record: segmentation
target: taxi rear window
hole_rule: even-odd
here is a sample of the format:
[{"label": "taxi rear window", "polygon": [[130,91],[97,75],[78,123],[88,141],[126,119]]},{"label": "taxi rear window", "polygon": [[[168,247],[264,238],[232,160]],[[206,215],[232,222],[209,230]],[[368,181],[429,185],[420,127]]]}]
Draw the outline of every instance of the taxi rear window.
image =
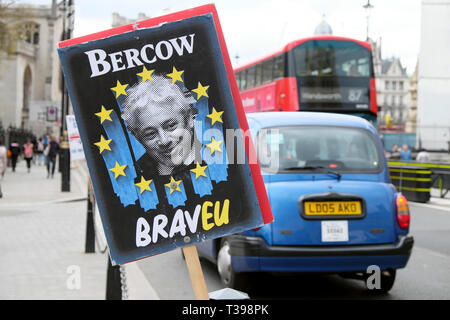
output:
[{"label": "taxi rear window", "polygon": [[258,159],[263,170],[276,172],[283,171],[317,171],[321,169],[332,170],[338,172],[372,173],[379,172],[382,168],[382,158],[376,140],[367,130],[349,127],[315,126],[302,126],[274,127],[261,130],[258,134]]}]

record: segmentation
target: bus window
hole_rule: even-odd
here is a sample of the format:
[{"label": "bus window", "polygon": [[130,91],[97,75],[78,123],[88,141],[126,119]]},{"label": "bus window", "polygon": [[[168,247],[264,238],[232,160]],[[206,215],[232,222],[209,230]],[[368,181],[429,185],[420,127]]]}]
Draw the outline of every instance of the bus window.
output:
[{"label": "bus window", "polygon": [[256,70],[255,66],[253,66],[247,69],[246,79],[247,81],[246,85],[246,88],[251,88],[255,86],[255,76]]},{"label": "bus window", "polygon": [[280,55],[275,57],[274,60],[274,70],[273,75],[274,79],[278,79],[279,78],[284,77],[285,63],[283,54]]},{"label": "bus window", "polygon": [[245,90],[247,87],[247,79],[246,81],[247,70],[245,69],[241,71],[240,70],[241,77],[240,75],[241,82],[240,80],[241,85],[241,89],[239,90]]},{"label": "bus window", "polygon": [[274,59],[272,59],[265,61],[262,65],[262,83],[266,83],[272,81],[273,79],[273,73],[272,75],[273,69]]},{"label": "bus window", "polygon": [[237,84],[239,90],[241,90],[241,73],[243,72],[238,72],[234,74],[236,75],[235,76]]},{"label": "bus window", "polygon": [[370,75],[370,64],[369,57],[364,57],[366,58],[353,59],[349,59],[344,61],[341,65],[342,75],[354,77],[369,77]]},{"label": "bus window", "polygon": [[308,51],[309,50],[297,49],[295,50],[294,51],[294,57],[296,64],[296,75],[299,76],[307,76],[307,72],[310,68],[310,61]]},{"label": "bus window", "polygon": [[262,63],[260,63],[255,66],[256,70],[256,73],[255,86],[258,86],[262,84]]},{"label": "bus window", "polygon": [[296,72],[297,76],[340,76],[363,77],[371,77],[371,60],[370,51],[362,47],[355,43],[348,41],[341,41],[325,40],[323,41],[313,41],[302,44],[294,49],[294,56]]}]

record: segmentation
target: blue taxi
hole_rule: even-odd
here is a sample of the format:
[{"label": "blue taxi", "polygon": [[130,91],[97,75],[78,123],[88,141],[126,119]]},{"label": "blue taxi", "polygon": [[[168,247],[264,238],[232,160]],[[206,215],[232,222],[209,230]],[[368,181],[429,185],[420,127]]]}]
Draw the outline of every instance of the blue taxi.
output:
[{"label": "blue taxi", "polygon": [[297,112],[247,113],[249,124],[274,218],[274,222],[254,230],[203,243],[198,245],[199,255],[217,264],[219,275],[226,286],[239,288],[249,272],[297,272],[334,273],[367,280],[371,274],[368,270],[378,270],[380,279],[375,289],[381,292],[388,292],[394,284],[397,269],[405,267],[411,254],[414,240],[409,234],[410,215],[406,198],[399,193],[391,183],[382,145],[375,128],[367,121],[356,116],[327,113]]}]

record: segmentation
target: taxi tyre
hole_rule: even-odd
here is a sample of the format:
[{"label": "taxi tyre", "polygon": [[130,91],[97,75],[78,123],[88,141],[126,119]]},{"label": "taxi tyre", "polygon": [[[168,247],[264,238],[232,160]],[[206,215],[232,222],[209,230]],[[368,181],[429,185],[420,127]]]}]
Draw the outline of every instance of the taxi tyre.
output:
[{"label": "taxi tyre", "polygon": [[[394,284],[396,277],[396,269],[387,269],[380,272],[380,289],[374,288],[367,288],[369,292],[376,295],[380,294],[384,294],[390,291]],[[342,278],[347,279],[361,280],[367,285],[367,281],[370,276],[362,272],[356,273],[341,273],[339,274]]]},{"label": "taxi tyre", "polygon": [[237,273],[232,266],[229,241],[226,237],[220,241],[220,247],[217,256],[217,269],[222,282],[226,286],[230,288],[239,289],[243,289],[247,281],[247,277],[245,273]]},{"label": "taxi tyre", "polygon": [[373,289],[374,294],[384,294],[390,291],[392,288],[394,284],[396,277],[396,270],[394,269],[389,269],[381,271],[380,288],[381,289]]}]

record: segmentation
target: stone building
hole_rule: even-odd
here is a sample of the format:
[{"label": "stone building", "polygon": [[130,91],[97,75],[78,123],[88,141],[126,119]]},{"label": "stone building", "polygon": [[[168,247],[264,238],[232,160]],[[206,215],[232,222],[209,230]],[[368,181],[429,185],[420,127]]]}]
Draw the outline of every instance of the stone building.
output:
[{"label": "stone building", "polygon": [[61,87],[62,79],[57,51],[57,44],[63,37],[63,3],[49,0],[49,5],[15,5],[2,11],[0,18],[0,30],[2,41],[0,52],[0,119],[4,127],[12,126],[29,130],[39,136],[43,134],[53,134],[58,135],[60,123]]},{"label": "stone building", "polygon": [[374,70],[376,79],[377,97],[377,102],[381,110],[378,115],[378,124],[381,130],[387,127],[403,132],[408,115],[410,103],[409,78],[406,72],[406,68],[403,67],[399,58],[395,57],[387,58],[383,59],[381,53],[381,38],[377,41],[370,40],[372,47],[373,54]]},{"label": "stone building", "polygon": [[410,107],[405,127],[405,132],[408,133],[416,133],[417,129],[417,105],[418,83],[418,63],[417,63],[413,74],[410,79],[410,84],[409,88],[410,94]]},{"label": "stone building", "polygon": [[418,144],[423,148],[429,150],[446,152],[446,162],[450,151],[450,62],[449,58],[450,52],[450,18],[450,0],[422,0],[421,5],[421,25],[419,59],[417,91],[417,134]]},{"label": "stone building", "polygon": [[145,20],[151,18],[147,16],[143,13],[139,13],[137,18],[135,19],[131,19],[120,15],[116,12],[115,11],[112,15],[112,28],[117,27],[128,24],[143,20]]},{"label": "stone building", "polygon": [[328,23],[325,19],[325,15],[322,16],[322,21],[317,25],[314,31],[314,35],[332,35],[333,33],[331,26]]}]

